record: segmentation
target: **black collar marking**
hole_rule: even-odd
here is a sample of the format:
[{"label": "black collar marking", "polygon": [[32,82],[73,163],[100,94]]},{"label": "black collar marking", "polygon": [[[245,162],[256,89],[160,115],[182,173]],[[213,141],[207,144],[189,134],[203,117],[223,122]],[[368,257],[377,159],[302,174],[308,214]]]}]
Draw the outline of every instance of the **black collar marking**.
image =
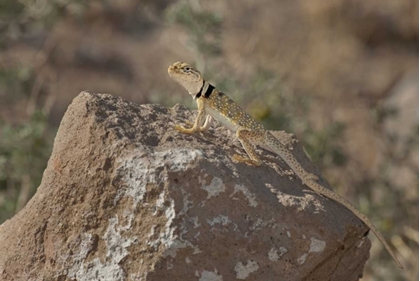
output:
[{"label": "black collar marking", "polygon": [[203,79],[203,83],[198,93],[196,94],[195,99],[199,98],[201,96],[203,88],[205,84],[205,82]]},{"label": "black collar marking", "polygon": [[[206,92],[204,94],[204,98],[209,98],[215,88],[213,85],[209,84],[208,85]],[[201,97],[202,93],[205,83],[205,81],[203,81],[203,85],[201,87],[199,91],[196,95],[195,97],[196,99]]]},{"label": "black collar marking", "polygon": [[208,83],[208,87],[204,95],[205,98],[209,98],[215,88],[213,85],[209,84]]}]

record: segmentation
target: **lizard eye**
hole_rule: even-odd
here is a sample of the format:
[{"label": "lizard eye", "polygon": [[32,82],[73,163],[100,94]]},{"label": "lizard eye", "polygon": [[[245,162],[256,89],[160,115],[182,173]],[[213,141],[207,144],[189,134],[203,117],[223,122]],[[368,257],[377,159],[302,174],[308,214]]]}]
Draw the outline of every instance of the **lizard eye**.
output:
[{"label": "lizard eye", "polygon": [[184,69],[183,70],[187,72],[189,72],[191,70],[190,67],[184,67]]}]

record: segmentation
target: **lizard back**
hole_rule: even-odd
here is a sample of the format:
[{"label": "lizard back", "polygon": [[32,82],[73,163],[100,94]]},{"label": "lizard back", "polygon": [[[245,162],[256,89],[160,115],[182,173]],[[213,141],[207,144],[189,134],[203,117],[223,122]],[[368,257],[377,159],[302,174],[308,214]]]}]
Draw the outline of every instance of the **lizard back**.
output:
[{"label": "lizard back", "polygon": [[219,90],[214,89],[212,94],[207,98],[199,97],[205,99],[204,103],[206,112],[212,116],[213,118],[222,123],[232,131],[236,132],[237,128],[242,128],[251,130],[256,131],[262,131],[264,130],[263,126],[247,113],[237,104],[233,100],[223,93],[218,91]]}]

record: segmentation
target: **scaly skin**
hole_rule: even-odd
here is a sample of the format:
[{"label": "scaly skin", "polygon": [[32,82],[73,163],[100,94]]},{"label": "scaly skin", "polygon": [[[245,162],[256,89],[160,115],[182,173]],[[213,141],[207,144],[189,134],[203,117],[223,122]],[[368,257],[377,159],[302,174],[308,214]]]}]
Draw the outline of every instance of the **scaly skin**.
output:
[{"label": "scaly skin", "polygon": [[216,89],[204,80],[200,72],[192,66],[186,63],[180,62],[176,62],[168,68],[168,74],[178,83],[185,88],[196,101],[198,106],[198,114],[192,127],[187,129],[181,125],[176,125],[175,129],[183,133],[192,134],[198,131],[205,131],[210,127],[212,118],[218,121],[224,126],[235,133],[246,152],[249,158],[246,158],[236,154],[232,157],[235,162],[240,162],[259,167],[262,163],[253,146],[254,145],[263,145],[267,146],[284,160],[301,180],[303,183],[316,192],[343,205],[368,226],[381,242],[389,253],[398,267],[403,268],[401,264],[385,239],[369,219],[355,208],[349,201],[330,190],[317,183],[318,177],[304,170],[289,150],[283,145],[269,132],[265,130],[261,124],[254,119],[241,108],[230,98]]}]

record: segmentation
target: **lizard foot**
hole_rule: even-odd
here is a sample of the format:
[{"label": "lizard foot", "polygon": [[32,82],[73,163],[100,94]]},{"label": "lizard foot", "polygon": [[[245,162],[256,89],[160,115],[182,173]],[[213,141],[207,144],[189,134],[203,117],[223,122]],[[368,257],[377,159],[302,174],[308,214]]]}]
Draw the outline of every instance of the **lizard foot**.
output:
[{"label": "lizard foot", "polygon": [[235,154],[232,156],[232,160],[237,163],[245,163],[251,166],[260,166],[261,164],[262,163],[252,160],[253,159],[243,157],[237,154]]},{"label": "lizard foot", "polygon": [[312,181],[318,181],[319,179],[319,177],[314,174],[310,173],[307,173],[305,176],[304,180],[302,182],[303,185],[307,184]]},{"label": "lizard foot", "polygon": [[178,131],[182,133],[188,134],[192,134],[195,132],[191,129],[193,128],[188,129],[182,126],[183,125],[176,124],[174,128]]},{"label": "lizard foot", "polygon": [[318,181],[319,179],[319,177],[314,174],[310,173],[309,172],[307,176],[309,180]]}]

